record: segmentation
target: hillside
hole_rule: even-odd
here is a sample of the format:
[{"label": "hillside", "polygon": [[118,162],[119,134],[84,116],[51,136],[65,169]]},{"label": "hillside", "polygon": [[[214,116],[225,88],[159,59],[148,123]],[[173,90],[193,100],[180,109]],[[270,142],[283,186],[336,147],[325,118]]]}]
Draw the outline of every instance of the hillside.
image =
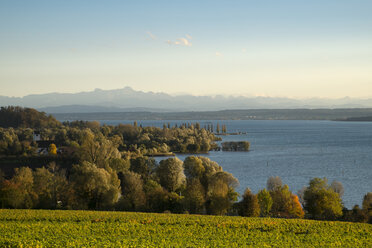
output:
[{"label": "hillside", "polygon": [[9,127],[17,128],[20,127],[34,128],[51,127],[55,127],[61,125],[61,123],[57,121],[54,117],[50,115],[46,115],[44,112],[40,112],[34,109],[30,108],[24,108],[16,106],[10,106],[6,107],[0,107],[0,127],[8,128]]},{"label": "hillside", "polygon": [[372,225],[368,224],[335,222],[329,222],[294,219],[254,218],[210,216],[115,212],[73,211],[27,210],[0,210],[0,247],[131,247],[135,246],[142,247],[366,247],[372,243]]}]

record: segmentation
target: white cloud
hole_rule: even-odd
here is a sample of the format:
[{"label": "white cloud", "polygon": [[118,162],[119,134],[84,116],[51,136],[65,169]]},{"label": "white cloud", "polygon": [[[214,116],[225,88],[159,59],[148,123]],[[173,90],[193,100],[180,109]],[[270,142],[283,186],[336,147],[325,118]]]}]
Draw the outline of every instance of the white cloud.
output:
[{"label": "white cloud", "polygon": [[218,52],[215,53],[215,54],[217,57],[222,56],[222,53]]},{"label": "white cloud", "polygon": [[156,36],[149,31],[145,32],[147,33],[149,37],[153,40],[156,40],[158,38]]},{"label": "white cloud", "polygon": [[187,39],[191,40],[192,38],[192,36],[188,34],[185,35]]},{"label": "white cloud", "polygon": [[180,39],[176,39],[180,42],[181,45],[188,46],[192,46],[192,44],[188,39],[184,38],[178,38]]},{"label": "white cloud", "polygon": [[243,48],[242,51],[244,53],[247,51],[246,48]]},{"label": "white cloud", "polygon": [[188,35],[186,35],[186,38],[184,37],[179,38],[174,41],[168,40],[165,42],[168,43],[170,45],[176,45],[187,46],[191,47],[192,45],[191,41],[190,41],[192,37]]}]

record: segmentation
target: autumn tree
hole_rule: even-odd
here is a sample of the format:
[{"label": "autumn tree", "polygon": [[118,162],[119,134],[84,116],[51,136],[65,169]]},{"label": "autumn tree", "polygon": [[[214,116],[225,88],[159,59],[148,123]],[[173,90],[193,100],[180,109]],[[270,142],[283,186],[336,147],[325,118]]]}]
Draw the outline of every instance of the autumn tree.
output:
[{"label": "autumn tree", "polygon": [[55,144],[50,144],[48,150],[48,154],[51,155],[57,155],[57,148]]},{"label": "autumn tree", "polygon": [[278,177],[270,177],[267,182],[267,188],[269,192],[272,199],[272,204],[270,212],[272,216],[280,217],[295,218],[304,218],[304,212],[300,203],[298,196],[294,195],[289,189],[288,185],[282,185],[282,180]]}]

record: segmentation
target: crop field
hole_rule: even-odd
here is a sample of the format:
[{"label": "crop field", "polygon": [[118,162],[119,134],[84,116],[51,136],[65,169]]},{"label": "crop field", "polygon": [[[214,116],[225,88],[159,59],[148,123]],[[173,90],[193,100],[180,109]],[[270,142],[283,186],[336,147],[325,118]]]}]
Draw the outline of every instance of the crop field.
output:
[{"label": "crop field", "polygon": [[331,222],[291,219],[253,218],[209,216],[118,212],[77,211],[28,210],[0,210],[0,247],[372,247],[372,224]]}]

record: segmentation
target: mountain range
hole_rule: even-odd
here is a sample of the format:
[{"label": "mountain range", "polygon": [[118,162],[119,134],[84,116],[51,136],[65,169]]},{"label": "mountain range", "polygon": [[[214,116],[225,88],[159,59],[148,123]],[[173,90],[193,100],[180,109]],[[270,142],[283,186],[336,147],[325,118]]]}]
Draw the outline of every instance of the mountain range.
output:
[{"label": "mountain range", "polygon": [[160,93],[137,91],[129,87],[120,89],[108,90],[95,89],[95,91],[74,93],[53,93],[28,95],[23,97],[16,97],[0,96],[0,106],[17,105],[15,106],[31,107],[49,113],[81,113],[104,112],[139,112],[144,111],[155,112],[184,111],[210,111],[230,109],[293,109],[306,108],[310,109],[319,108],[368,108],[372,107],[372,99],[360,99],[347,97],[338,99],[326,99],[320,98],[298,99],[271,97],[221,96],[202,96],[184,95],[174,96],[164,93]]}]

